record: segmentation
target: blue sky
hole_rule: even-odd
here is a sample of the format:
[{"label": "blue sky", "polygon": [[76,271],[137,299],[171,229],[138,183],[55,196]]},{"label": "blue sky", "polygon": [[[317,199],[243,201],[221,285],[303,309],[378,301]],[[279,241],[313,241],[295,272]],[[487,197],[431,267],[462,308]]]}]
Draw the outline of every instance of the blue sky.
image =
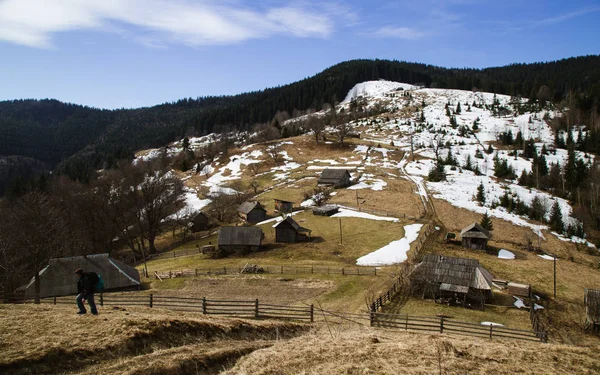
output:
[{"label": "blue sky", "polygon": [[148,106],[187,97],[241,93],[289,83],[315,74],[330,66],[345,60],[360,58],[396,59],[452,67],[488,67],[520,62],[548,61],[575,56],[600,53],[600,0],[551,1],[547,0],[422,0],[416,1],[272,0],[262,1],[226,0],[0,0],[0,99],[48,98],[105,108]]}]

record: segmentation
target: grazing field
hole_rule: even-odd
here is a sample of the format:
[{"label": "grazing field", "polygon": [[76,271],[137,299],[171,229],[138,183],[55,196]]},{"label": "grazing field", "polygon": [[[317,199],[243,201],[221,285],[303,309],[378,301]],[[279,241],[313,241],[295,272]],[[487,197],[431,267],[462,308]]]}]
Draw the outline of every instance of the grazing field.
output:
[{"label": "grazing field", "polygon": [[0,372],[7,374],[104,374],[109,373],[132,374],[185,374],[194,373],[217,374],[440,374],[511,374],[515,373],[530,374],[566,373],[593,374],[600,371],[600,359],[595,354],[600,348],[596,345],[576,346],[480,338],[433,334],[419,334],[347,324],[320,323],[311,326],[303,324],[235,319],[206,318],[196,314],[136,308],[102,309],[99,316],[76,316],[74,306],[0,305]]}]

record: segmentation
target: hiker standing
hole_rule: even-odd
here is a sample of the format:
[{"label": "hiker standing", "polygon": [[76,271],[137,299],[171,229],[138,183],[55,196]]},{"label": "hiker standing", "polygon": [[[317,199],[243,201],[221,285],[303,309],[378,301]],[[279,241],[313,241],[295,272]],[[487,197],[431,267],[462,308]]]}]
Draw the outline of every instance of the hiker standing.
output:
[{"label": "hiker standing", "polygon": [[90,309],[92,314],[96,315],[98,312],[94,300],[95,286],[98,280],[98,276],[92,272],[85,272],[80,268],[74,272],[79,276],[77,283],[78,295],[76,299],[79,310],[78,314],[86,314],[86,310],[83,302],[87,300]]}]

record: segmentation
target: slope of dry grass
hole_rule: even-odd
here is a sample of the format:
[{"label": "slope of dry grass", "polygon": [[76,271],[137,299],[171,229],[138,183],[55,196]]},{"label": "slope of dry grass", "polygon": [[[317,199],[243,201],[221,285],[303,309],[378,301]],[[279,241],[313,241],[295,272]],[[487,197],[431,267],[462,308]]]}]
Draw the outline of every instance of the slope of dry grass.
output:
[{"label": "slope of dry grass", "polygon": [[[152,363],[154,373],[180,373],[180,367],[200,366],[204,370],[212,363],[221,371],[224,364],[258,348],[269,346],[274,340],[291,337],[305,331],[308,326],[274,321],[248,321],[237,319],[208,318],[195,314],[138,308],[100,309],[100,315],[75,315],[76,307],[37,305],[0,305],[0,373],[60,373],[68,371],[74,373],[147,373],[148,366]],[[187,354],[191,354],[194,360],[190,361]]]},{"label": "slope of dry grass", "polygon": [[582,347],[512,341],[491,341],[477,338],[428,334],[415,334],[365,328],[358,328],[339,331],[322,330],[256,351],[243,358],[231,369],[224,373],[229,375],[270,374],[361,374],[517,374],[597,374],[600,370],[600,359],[597,355],[598,346]]}]

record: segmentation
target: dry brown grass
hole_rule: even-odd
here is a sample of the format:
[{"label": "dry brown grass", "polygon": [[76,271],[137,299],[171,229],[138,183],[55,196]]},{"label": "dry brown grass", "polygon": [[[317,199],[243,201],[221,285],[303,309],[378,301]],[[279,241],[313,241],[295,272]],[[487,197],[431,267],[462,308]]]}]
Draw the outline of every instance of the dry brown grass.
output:
[{"label": "dry brown grass", "polygon": [[258,348],[271,345],[273,340],[292,337],[306,330],[308,326],[274,321],[249,321],[237,319],[206,318],[196,314],[137,308],[115,309],[101,308],[99,316],[87,315],[79,316],[75,314],[76,307],[27,305],[0,305],[0,373],[97,373],[147,373],[151,363],[154,373],[181,373],[182,363],[187,369],[194,364],[189,362],[188,354],[204,370],[203,364],[210,364],[220,371],[226,362]]},{"label": "dry brown grass", "polygon": [[596,374],[600,369],[600,360],[596,354],[599,347],[581,347],[512,341],[490,340],[431,334],[415,334],[373,329],[364,327],[330,332],[326,329],[285,342],[281,342],[267,349],[258,350],[243,358],[232,368],[224,373],[241,375],[258,374],[443,374]]}]

